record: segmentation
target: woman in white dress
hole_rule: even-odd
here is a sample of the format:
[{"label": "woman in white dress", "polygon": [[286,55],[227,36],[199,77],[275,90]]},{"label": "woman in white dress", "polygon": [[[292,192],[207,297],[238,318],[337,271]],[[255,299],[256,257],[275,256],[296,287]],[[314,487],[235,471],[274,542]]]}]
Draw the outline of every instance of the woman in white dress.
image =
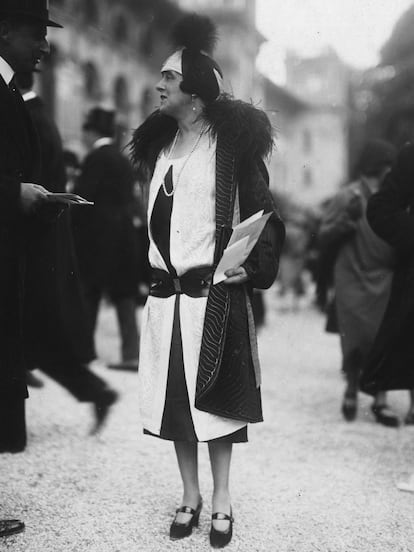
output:
[{"label": "woman in white dress", "polygon": [[[208,442],[214,486],[210,538],[211,546],[222,547],[231,541],[233,524],[229,488],[229,477],[232,443],[247,441],[247,423],[261,421],[260,376],[250,298],[253,287],[268,288],[276,277],[279,253],[284,239],[284,227],[277,214],[268,190],[267,172],[262,158],[272,149],[271,126],[265,114],[251,105],[231,99],[222,93],[222,75],[219,66],[207,53],[214,43],[215,30],[209,18],[193,15],[186,17],[175,26],[174,33],[177,49],[163,65],[157,89],[160,95],[160,107],[135,131],[131,146],[132,157],[137,167],[150,180],[148,212],[152,281],[150,293],[143,315],[139,373],[140,385],[140,407],[145,432],[174,442],[184,489],[182,503],[170,528],[170,538],[177,539],[188,536],[197,524],[202,506],[197,465],[198,442]],[[261,209],[272,214],[258,243],[245,263],[227,272],[225,282],[212,286],[212,275],[230,235],[232,226]]]}]

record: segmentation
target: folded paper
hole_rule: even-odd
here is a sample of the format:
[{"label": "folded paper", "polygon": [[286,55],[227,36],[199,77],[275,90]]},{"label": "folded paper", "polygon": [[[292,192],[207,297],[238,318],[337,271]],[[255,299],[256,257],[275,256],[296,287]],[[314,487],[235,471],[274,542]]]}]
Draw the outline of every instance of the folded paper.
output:
[{"label": "folded paper", "polygon": [[54,202],[58,202],[67,204],[86,205],[93,205],[94,203],[87,200],[80,196],[76,194],[70,193],[48,193],[47,196],[48,201]]},{"label": "folded paper", "polygon": [[225,273],[227,270],[240,267],[245,261],[256,244],[265,225],[272,213],[263,214],[263,211],[259,211],[233,228],[232,234],[228,244],[223,253],[223,255],[218,264],[213,277],[213,285],[214,285],[226,279]]}]

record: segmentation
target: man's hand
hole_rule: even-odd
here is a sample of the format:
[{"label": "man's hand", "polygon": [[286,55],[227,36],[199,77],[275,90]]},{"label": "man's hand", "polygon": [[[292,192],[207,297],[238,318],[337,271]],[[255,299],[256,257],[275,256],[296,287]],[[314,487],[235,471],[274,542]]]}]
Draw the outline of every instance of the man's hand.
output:
[{"label": "man's hand", "polygon": [[21,192],[20,199],[21,205],[23,212],[27,214],[31,212],[35,209],[37,205],[47,200],[47,190],[41,186],[31,183],[21,183]]},{"label": "man's hand", "polygon": [[245,269],[242,266],[235,268],[227,270],[224,274],[228,277],[224,281],[225,284],[232,285],[242,284],[248,281],[249,277]]}]

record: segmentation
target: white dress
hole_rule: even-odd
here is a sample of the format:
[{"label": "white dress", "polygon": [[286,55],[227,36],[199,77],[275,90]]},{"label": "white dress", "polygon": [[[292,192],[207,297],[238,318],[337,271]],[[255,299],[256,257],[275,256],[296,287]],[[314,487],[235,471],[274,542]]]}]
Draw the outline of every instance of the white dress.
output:
[{"label": "white dress", "polygon": [[[162,152],[159,157],[150,186],[148,210],[148,221],[150,221],[155,201],[168,168],[173,165],[173,175],[179,175],[178,186],[174,177],[174,193],[170,227],[170,259],[179,277],[192,268],[213,264],[215,244],[215,187],[216,143],[205,134],[190,157],[170,159]],[[167,298],[149,297],[143,311],[139,371],[139,392],[141,417],[144,429],[156,435],[160,435],[166,393],[171,341],[176,295]],[[199,357],[207,297],[192,298],[182,293],[180,297],[180,319],[185,378],[188,392],[191,416],[198,441],[206,441],[230,434],[245,426],[246,422],[232,420],[197,410],[194,405]],[[167,270],[167,266],[153,239],[149,223],[149,259],[152,267]]]}]

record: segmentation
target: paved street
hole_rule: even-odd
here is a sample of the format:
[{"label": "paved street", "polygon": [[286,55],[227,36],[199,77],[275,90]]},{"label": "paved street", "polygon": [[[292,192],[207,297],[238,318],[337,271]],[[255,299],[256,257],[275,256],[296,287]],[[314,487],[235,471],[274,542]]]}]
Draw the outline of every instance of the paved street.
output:
[{"label": "paved street", "polygon": [[[272,306],[259,343],[263,366],[263,391],[265,423],[250,427],[249,445],[235,445],[232,484],[235,536],[227,551],[255,552],[414,552],[414,494],[399,492],[394,483],[414,470],[414,428],[388,429],[374,423],[369,409],[371,398],[362,396],[358,420],[348,425],[340,418],[339,405],[343,385],[339,371],[338,337],[323,333],[323,319],[316,311],[307,308],[298,313],[283,313],[276,308],[272,290]],[[1,484],[1,517],[18,517],[25,520],[27,528],[24,534],[0,541],[0,549],[16,552],[100,552],[209,551],[208,539],[211,485],[206,446],[202,446],[200,461],[202,488],[205,504],[199,527],[190,538],[177,542],[169,542],[168,528],[180,497],[180,485],[172,445],[143,435],[139,425],[136,374],[114,372],[98,365],[95,369],[119,390],[121,398],[101,435],[96,437],[87,436],[92,420],[90,406],[78,403],[54,383],[42,376],[47,384],[43,390],[33,390],[28,405],[29,446],[25,454],[0,456]],[[107,308],[100,314],[99,353],[103,361],[117,360],[118,343],[113,312]],[[407,393],[395,392],[390,395],[390,402],[403,417],[408,404]]]}]

